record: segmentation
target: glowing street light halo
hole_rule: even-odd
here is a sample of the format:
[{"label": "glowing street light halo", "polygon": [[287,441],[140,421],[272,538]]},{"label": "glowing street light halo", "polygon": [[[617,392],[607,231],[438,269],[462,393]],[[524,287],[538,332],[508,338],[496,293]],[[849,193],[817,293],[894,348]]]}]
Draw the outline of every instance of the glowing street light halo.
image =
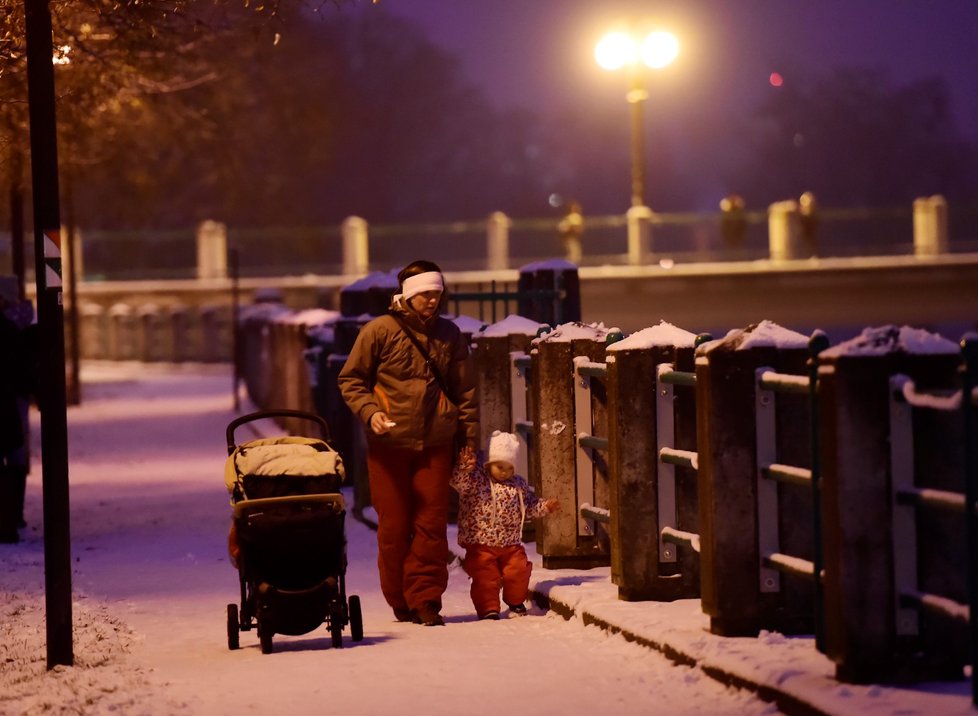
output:
[{"label": "glowing street light halo", "polygon": [[641,63],[652,69],[661,69],[672,63],[679,54],[679,41],[672,33],[662,30],[652,31],[640,41],[625,31],[612,31],[601,38],[595,47],[594,55],[598,65],[607,71],[615,71],[627,66],[636,66]]},{"label": "glowing street light halo", "polygon": [[638,56],[638,48],[633,38],[625,32],[615,31],[607,34],[598,42],[595,48],[595,59],[602,68],[611,71],[617,70],[627,65],[634,64]]},{"label": "glowing street light halo", "polygon": [[650,33],[643,41],[639,53],[643,63],[650,68],[659,69],[666,67],[675,60],[679,52],[679,41],[673,34],[666,31],[659,30]]}]

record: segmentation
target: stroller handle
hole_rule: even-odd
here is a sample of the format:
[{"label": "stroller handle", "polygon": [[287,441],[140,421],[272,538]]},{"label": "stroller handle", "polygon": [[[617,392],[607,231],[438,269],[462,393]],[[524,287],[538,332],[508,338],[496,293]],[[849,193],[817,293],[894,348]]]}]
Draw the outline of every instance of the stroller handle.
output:
[{"label": "stroller handle", "polygon": [[247,423],[263,419],[277,417],[290,417],[307,420],[319,424],[323,438],[328,444],[330,440],[330,433],[328,424],[322,416],[308,412],[290,409],[268,409],[258,411],[240,416],[229,423],[226,430],[226,436],[228,455],[232,454],[236,448],[234,433],[235,429]]}]

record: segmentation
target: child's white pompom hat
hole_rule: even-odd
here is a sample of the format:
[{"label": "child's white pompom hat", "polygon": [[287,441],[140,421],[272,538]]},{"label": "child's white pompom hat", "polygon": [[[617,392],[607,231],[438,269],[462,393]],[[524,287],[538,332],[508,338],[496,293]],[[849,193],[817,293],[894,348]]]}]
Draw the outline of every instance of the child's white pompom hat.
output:
[{"label": "child's white pompom hat", "polygon": [[517,436],[511,433],[503,432],[497,430],[492,433],[489,443],[488,456],[485,464],[497,462],[505,462],[515,467],[521,446]]}]

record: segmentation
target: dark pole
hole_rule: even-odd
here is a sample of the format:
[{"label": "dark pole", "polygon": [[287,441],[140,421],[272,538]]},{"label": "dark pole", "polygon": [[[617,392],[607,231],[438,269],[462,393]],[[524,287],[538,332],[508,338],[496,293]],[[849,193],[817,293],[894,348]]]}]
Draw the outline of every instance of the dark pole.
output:
[{"label": "dark pole", "polygon": [[10,222],[12,271],[18,280],[18,297],[22,302],[26,297],[26,288],[23,209],[23,194],[22,190],[23,176],[21,151],[19,147],[14,147],[12,153],[12,161],[10,195]]},{"label": "dark pole", "polygon": [[69,171],[66,175],[65,187],[66,223],[67,228],[65,238],[67,245],[65,253],[68,263],[66,269],[68,279],[67,286],[68,307],[67,326],[69,330],[70,342],[68,347],[69,365],[68,374],[71,378],[67,382],[66,399],[67,405],[79,405],[81,401],[80,362],[80,339],[77,288],[77,274],[80,263],[78,259],[79,241],[74,210],[73,184],[73,174]]},{"label": "dark pole", "polygon": [[73,665],[66,397],[65,392],[65,362],[60,243],[60,221],[52,25],[48,0],[25,0],[25,7],[32,183],[33,190],[36,285],[38,316],[38,405],[41,417],[47,666]]},{"label": "dark pole", "polygon": [[239,283],[239,256],[237,247],[231,247],[229,251],[231,278],[232,322],[232,341],[233,391],[233,410],[237,413],[240,409],[239,387],[240,383],[240,355],[241,349],[239,327],[239,306],[240,302]]},{"label": "dark pole", "polygon": [[643,118],[642,106],[648,95],[646,90],[642,86],[640,70],[632,69],[631,86],[626,98],[630,106],[631,134],[631,157],[632,169],[631,192],[631,206],[645,206],[645,156]]}]

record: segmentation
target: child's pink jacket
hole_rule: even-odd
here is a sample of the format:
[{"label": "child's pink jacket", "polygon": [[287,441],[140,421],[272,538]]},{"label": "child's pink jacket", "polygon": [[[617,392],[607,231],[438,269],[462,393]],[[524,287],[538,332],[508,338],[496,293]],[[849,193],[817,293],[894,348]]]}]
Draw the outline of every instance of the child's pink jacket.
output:
[{"label": "child's pink jacket", "polygon": [[449,482],[459,495],[458,542],[463,547],[474,544],[499,547],[521,544],[523,524],[526,516],[533,518],[545,516],[546,512],[545,502],[536,496],[522,476],[515,476],[508,481],[500,483],[491,480],[483,465],[479,464],[468,475],[457,465]]}]

